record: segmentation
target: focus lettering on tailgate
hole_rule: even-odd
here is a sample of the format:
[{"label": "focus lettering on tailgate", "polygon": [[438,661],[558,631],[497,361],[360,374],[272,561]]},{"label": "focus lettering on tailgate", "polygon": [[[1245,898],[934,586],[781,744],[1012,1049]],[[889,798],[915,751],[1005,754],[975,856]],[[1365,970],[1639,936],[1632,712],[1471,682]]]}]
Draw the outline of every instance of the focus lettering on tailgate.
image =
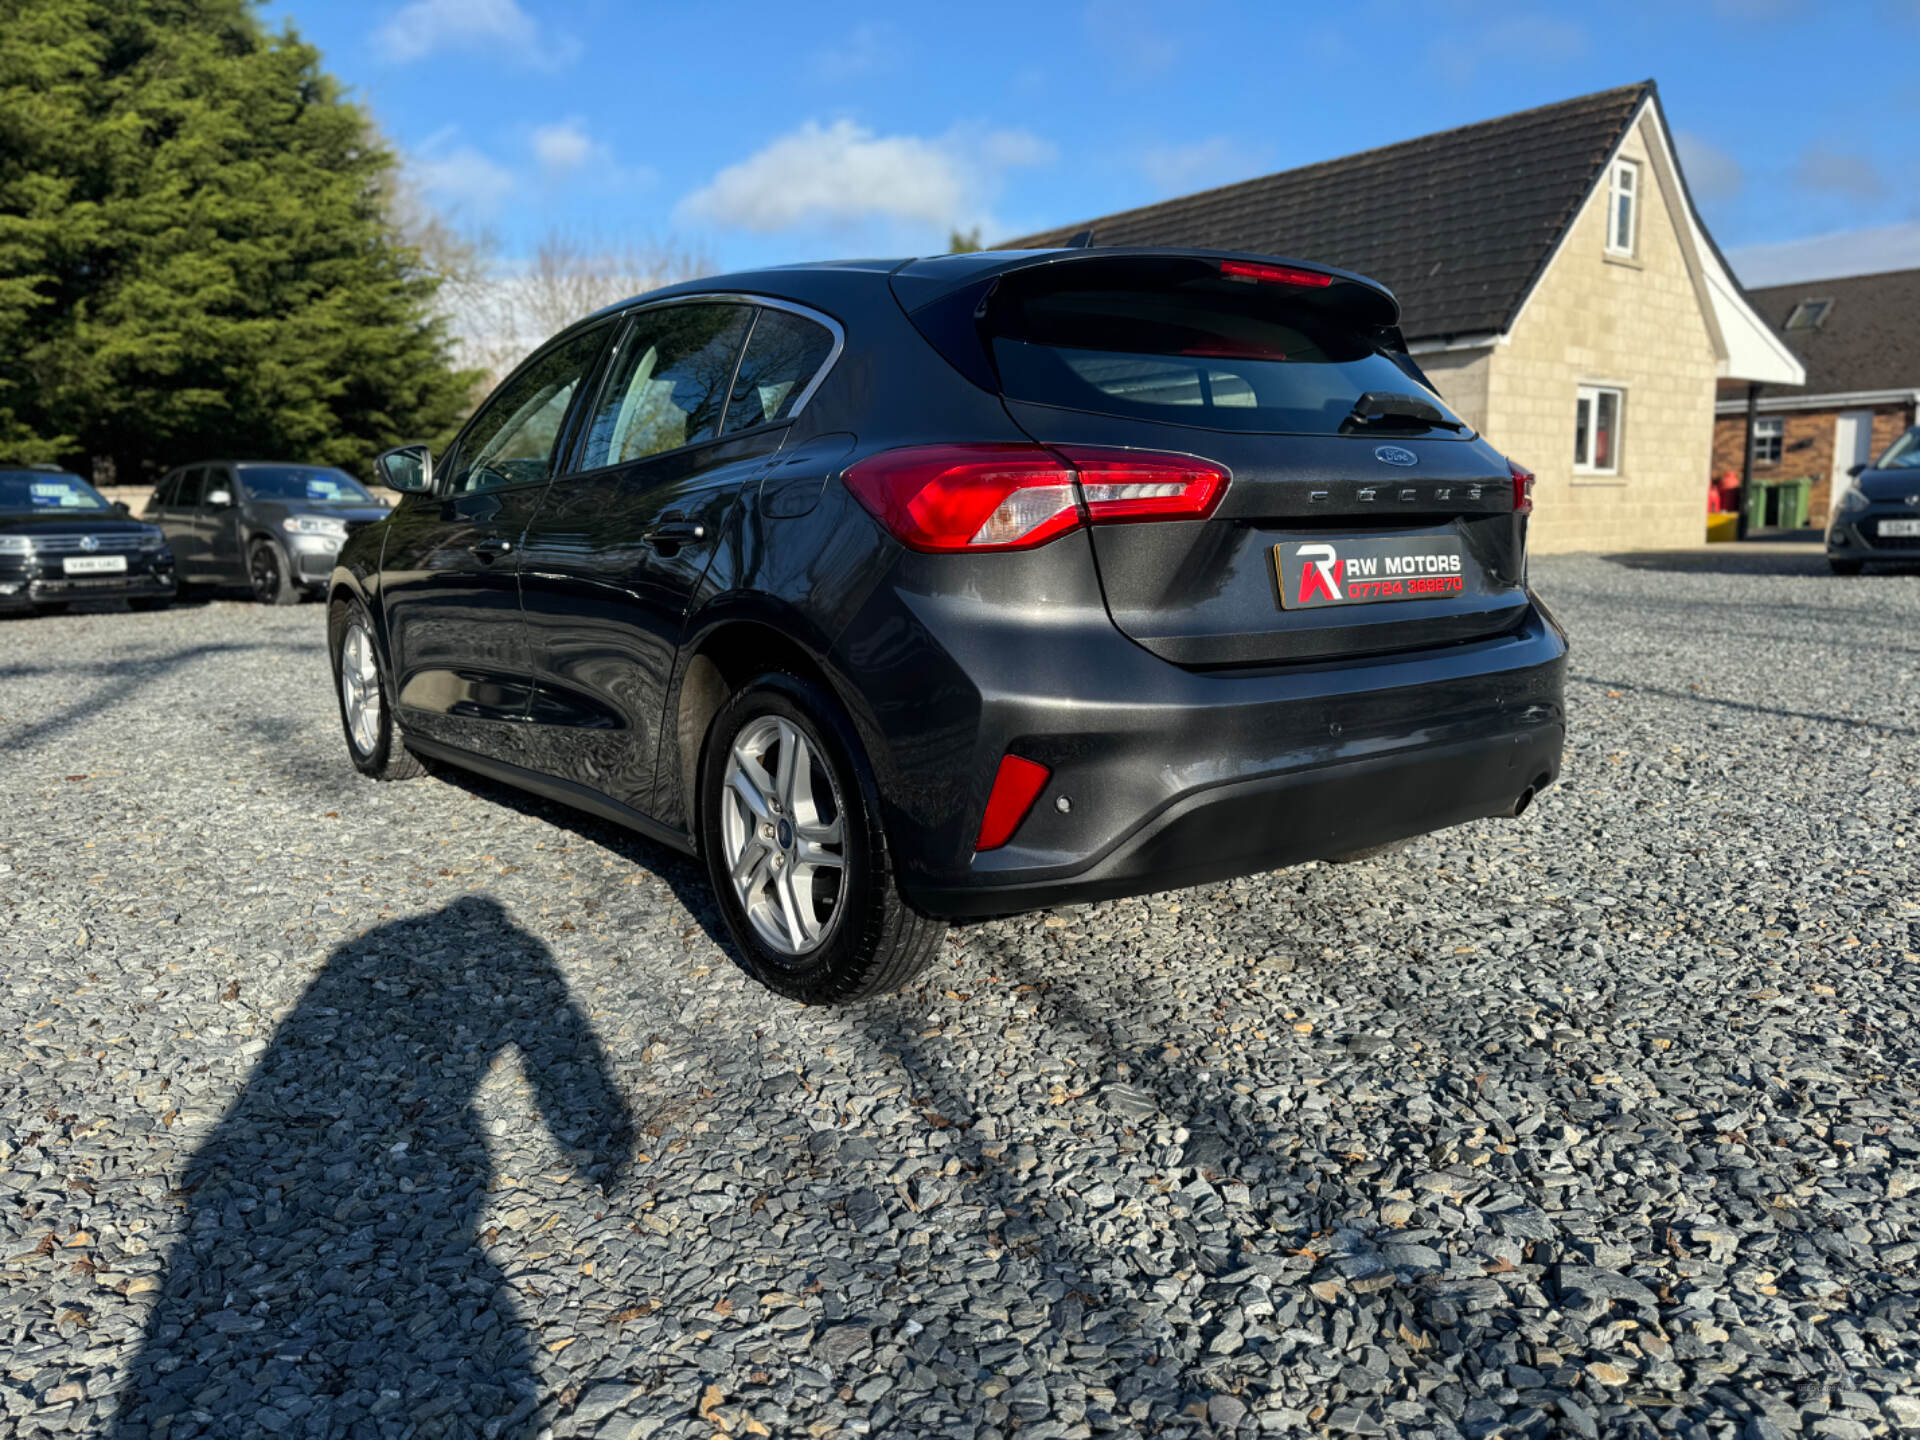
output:
[{"label": "focus lettering on tailgate", "polygon": [[1289,609],[1455,597],[1466,593],[1465,563],[1458,540],[1450,537],[1395,538],[1389,539],[1335,539],[1282,542],[1274,547],[1281,605]]}]

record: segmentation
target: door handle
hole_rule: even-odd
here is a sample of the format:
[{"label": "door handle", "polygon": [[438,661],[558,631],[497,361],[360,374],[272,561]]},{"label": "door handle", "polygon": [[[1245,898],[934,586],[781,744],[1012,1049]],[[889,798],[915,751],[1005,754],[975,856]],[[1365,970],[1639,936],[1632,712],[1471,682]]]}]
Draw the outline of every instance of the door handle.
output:
[{"label": "door handle", "polygon": [[704,539],[706,534],[704,525],[683,521],[676,521],[663,524],[643,532],[643,540],[650,545],[661,548],[686,544]]},{"label": "door handle", "polygon": [[490,538],[475,542],[470,548],[471,552],[483,560],[490,561],[512,552],[512,541],[502,538]]}]

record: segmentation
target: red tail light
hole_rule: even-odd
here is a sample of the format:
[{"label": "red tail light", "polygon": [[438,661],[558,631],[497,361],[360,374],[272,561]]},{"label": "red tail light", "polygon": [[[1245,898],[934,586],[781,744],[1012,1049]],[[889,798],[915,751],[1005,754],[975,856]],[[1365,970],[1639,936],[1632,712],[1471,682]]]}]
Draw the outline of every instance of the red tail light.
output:
[{"label": "red tail light", "polygon": [[975,848],[979,851],[991,850],[1006,844],[1025,817],[1050,777],[1049,767],[1008,753],[1001,760],[989,796]]},{"label": "red tail light", "polygon": [[1220,273],[1225,278],[1310,288],[1324,288],[1332,285],[1333,277],[1327,274],[1286,266],[1231,260],[1225,260],[1220,263]]},{"label": "red tail light", "polygon": [[1051,449],[1037,445],[956,444],[905,448],[878,454],[855,464],[844,476],[848,489],[887,530],[908,547],[927,552],[976,552],[1034,548],[1082,525],[1207,517],[1218,503],[1230,479],[1225,468],[1185,455],[1088,448]]},{"label": "red tail light", "polygon": [[1534,474],[1510,459],[1509,464],[1513,487],[1513,509],[1516,514],[1529,515],[1534,510],[1532,493],[1535,481]]}]

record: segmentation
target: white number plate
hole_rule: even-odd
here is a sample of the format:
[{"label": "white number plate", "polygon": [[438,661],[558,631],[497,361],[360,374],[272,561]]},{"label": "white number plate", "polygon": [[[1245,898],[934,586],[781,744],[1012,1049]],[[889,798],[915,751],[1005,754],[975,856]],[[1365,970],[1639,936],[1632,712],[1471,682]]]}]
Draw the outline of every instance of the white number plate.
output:
[{"label": "white number plate", "polygon": [[127,569],[127,558],[122,555],[80,556],[66,558],[63,565],[64,573],[69,575],[111,573],[124,573]]},{"label": "white number plate", "polygon": [[1886,537],[1920,537],[1920,519],[1889,519],[1878,522],[1878,535]]}]

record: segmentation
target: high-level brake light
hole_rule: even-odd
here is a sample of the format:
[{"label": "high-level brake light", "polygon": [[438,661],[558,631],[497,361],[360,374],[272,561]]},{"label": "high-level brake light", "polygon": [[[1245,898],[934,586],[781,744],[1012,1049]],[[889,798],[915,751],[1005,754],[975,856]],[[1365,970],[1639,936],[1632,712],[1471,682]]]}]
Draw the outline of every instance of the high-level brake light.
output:
[{"label": "high-level brake light", "polygon": [[955,444],[904,448],[871,456],[847,470],[847,488],[891,534],[914,550],[937,553],[1032,549],[1082,525],[1205,518],[1216,507],[1230,480],[1227,470],[1211,462],[1178,454],[1085,447],[1046,447],[1038,445]]},{"label": "high-level brake light", "polygon": [[1334,277],[1328,274],[1287,266],[1232,260],[1220,262],[1220,273],[1225,278],[1254,282],[1271,283],[1310,288],[1323,288],[1331,286]]}]

